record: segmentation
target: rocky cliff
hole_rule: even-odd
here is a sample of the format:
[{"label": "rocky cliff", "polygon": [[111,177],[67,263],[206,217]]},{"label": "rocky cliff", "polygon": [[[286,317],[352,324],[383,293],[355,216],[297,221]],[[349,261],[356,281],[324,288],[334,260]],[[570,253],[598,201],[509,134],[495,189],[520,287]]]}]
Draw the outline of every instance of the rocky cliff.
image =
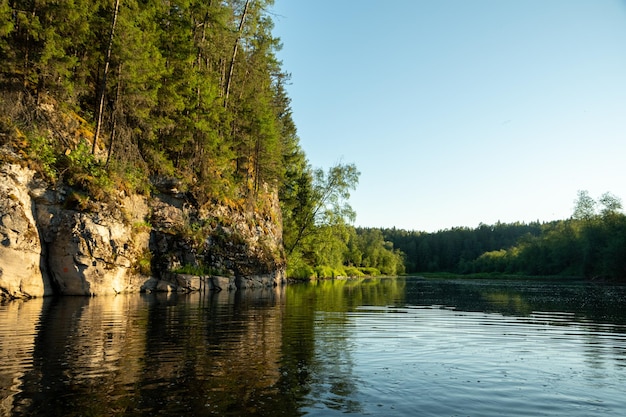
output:
[{"label": "rocky cliff", "polygon": [[268,191],[265,207],[260,211],[258,206],[246,208],[245,202],[204,204],[200,206],[174,187],[161,187],[151,197],[121,194],[114,202],[93,202],[85,208],[76,207],[73,189],[63,184],[49,184],[34,171],[20,163],[17,154],[0,164],[0,297],[5,298],[39,297],[56,294],[75,295],[98,295],[145,291],[174,291],[229,290],[257,286],[272,286],[284,283],[284,261],[280,212],[277,197]]}]

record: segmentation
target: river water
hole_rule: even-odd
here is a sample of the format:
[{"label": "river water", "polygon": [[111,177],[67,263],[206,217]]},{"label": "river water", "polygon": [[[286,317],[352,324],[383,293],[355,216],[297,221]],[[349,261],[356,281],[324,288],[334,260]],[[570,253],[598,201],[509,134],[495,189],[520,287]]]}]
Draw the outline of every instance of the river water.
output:
[{"label": "river water", "polygon": [[621,286],[525,281],[445,280],[406,277],[394,279],[336,280],[271,289],[184,295],[164,294],[50,298],[8,302],[0,305],[0,416],[331,416],[335,415],[408,416],[623,416],[626,411],[626,288]]}]

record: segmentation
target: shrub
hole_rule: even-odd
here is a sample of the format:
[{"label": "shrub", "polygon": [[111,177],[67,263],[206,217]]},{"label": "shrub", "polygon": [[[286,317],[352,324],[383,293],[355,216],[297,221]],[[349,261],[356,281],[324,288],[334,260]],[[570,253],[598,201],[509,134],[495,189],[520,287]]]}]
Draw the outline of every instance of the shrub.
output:
[{"label": "shrub", "polygon": [[36,168],[48,179],[55,181],[57,173],[55,167],[57,160],[56,154],[48,138],[47,137],[35,134],[29,140],[27,151],[29,158],[36,163]]},{"label": "shrub", "polygon": [[186,264],[172,271],[173,272],[178,274],[193,275],[197,276],[216,275],[224,275],[223,271],[212,267],[203,265]]},{"label": "shrub", "polygon": [[381,273],[377,268],[369,267],[360,267],[359,269],[364,275],[373,277],[381,275]]},{"label": "shrub", "polygon": [[289,266],[287,269],[287,275],[289,278],[301,280],[308,280],[316,278],[316,273],[313,268],[306,264],[302,264],[295,267]]},{"label": "shrub", "polygon": [[362,277],[366,275],[359,269],[360,268],[355,267],[345,267],[345,272],[346,276],[351,277]]},{"label": "shrub", "polygon": [[334,278],[342,276],[346,276],[346,272],[343,267],[339,268],[336,268],[328,266],[318,266],[314,268],[317,278]]},{"label": "shrub", "polygon": [[145,250],[138,258],[136,262],[135,268],[138,273],[142,275],[149,276],[152,274],[151,266],[152,264],[152,254],[149,250]]}]

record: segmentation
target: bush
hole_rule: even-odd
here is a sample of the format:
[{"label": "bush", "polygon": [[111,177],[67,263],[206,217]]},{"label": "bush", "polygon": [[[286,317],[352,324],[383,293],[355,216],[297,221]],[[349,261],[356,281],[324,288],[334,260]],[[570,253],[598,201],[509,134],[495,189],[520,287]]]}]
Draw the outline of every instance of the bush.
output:
[{"label": "bush", "polygon": [[376,268],[370,267],[360,267],[359,269],[364,275],[373,277],[381,275],[381,271]]},{"label": "bush", "polygon": [[174,273],[181,274],[198,276],[215,275],[224,275],[222,272],[214,268],[208,266],[200,265],[186,264],[172,271]]},{"label": "bush", "polygon": [[56,154],[48,138],[35,134],[29,140],[29,144],[27,150],[28,155],[32,161],[35,161],[37,165],[36,168],[48,179],[55,180],[57,173],[55,167],[57,160]]},{"label": "bush", "polygon": [[290,265],[287,269],[287,277],[294,279],[301,280],[308,280],[316,278],[316,273],[314,269],[308,265],[303,264],[294,267]]},{"label": "bush", "polygon": [[145,250],[137,260],[135,265],[135,269],[140,275],[148,276],[152,275],[152,271],[151,267],[152,263],[152,254],[149,250]]},{"label": "bush", "polygon": [[96,200],[103,200],[112,195],[115,190],[114,184],[104,166],[99,163],[91,153],[90,145],[85,141],[81,141],[74,150],[66,152],[62,160],[63,172],[69,185],[81,188]]},{"label": "bush", "polygon": [[345,267],[345,270],[346,276],[351,277],[362,277],[366,275],[359,269],[360,268],[355,267]]},{"label": "bush", "polygon": [[334,278],[344,276],[346,276],[346,272],[343,267],[339,268],[335,268],[328,266],[316,266],[315,269],[315,274],[319,279],[326,278]]}]

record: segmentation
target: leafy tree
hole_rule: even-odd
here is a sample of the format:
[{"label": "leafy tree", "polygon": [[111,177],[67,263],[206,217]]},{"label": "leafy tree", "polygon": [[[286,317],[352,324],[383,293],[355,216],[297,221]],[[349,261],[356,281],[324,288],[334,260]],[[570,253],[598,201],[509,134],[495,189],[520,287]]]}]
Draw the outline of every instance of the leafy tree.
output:
[{"label": "leafy tree", "polygon": [[350,195],[350,190],[355,188],[360,174],[354,164],[343,165],[338,164],[328,169],[327,173],[320,169],[312,171],[308,168],[302,173],[299,179],[299,189],[296,198],[300,204],[295,208],[297,212],[293,222],[294,230],[289,236],[290,240],[285,242],[287,252],[290,254],[300,247],[305,239],[318,233],[321,226],[328,226],[341,225],[354,219],[354,212],[346,201]]},{"label": "leafy tree", "polygon": [[620,199],[610,193],[606,192],[599,198],[599,202],[603,207],[601,211],[601,215],[606,217],[612,215],[616,214],[623,209],[622,203]]},{"label": "leafy tree", "polygon": [[333,275],[342,275],[342,269],[349,251],[348,243],[353,237],[349,223],[354,220],[354,213],[347,202],[351,189],[355,189],[359,174],[354,164],[338,164],[330,168],[325,173],[322,169],[312,170],[297,153],[288,155],[288,160],[293,163],[286,171],[287,181],[282,192],[283,222],[284,227],[283,240],[291,271],[299,270],[303,271],[316,266],[326,265],[337,270]]},{"label": "leafy tree", "polygon": [[572,217],[579,220],[588,220],[594,217],[596,208],[596,203],[594,199],[590,197],[588,191],[584,190],[578,190],[578,197],[575,203],[574,211]]}]

